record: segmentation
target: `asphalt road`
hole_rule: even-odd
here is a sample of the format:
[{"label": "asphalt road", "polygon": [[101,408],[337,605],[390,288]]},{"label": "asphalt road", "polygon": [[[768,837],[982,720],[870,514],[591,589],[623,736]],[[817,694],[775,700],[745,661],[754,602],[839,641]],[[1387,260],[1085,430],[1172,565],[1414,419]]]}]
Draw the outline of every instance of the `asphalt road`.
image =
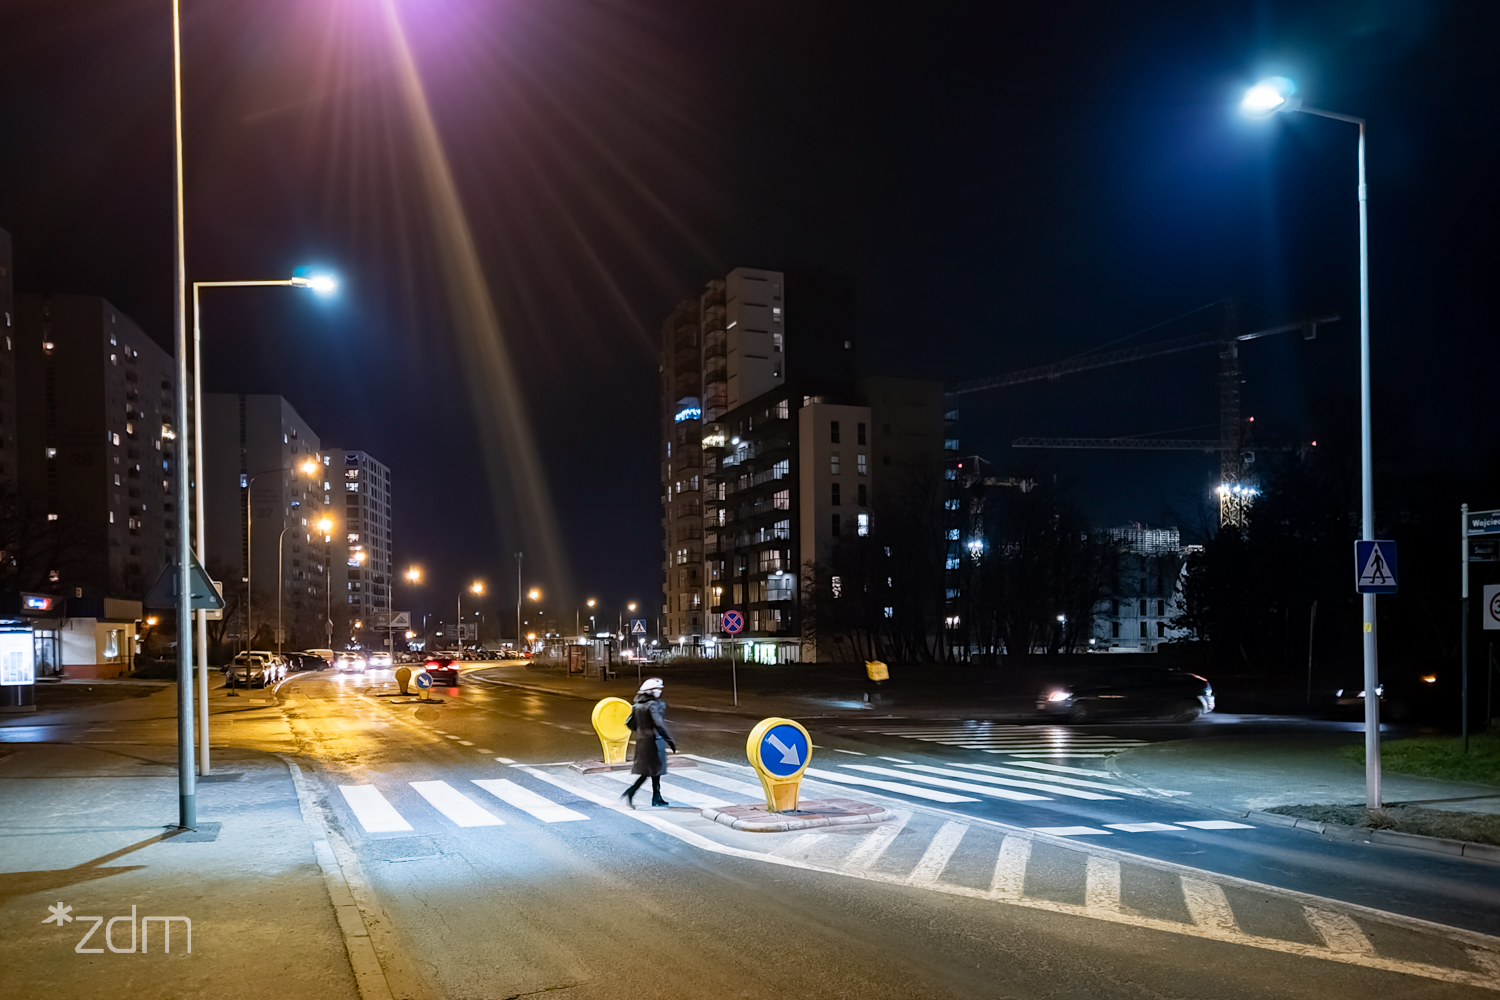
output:
[{"label": "asphalt road", "polygon": [[746,720],[669,708],[677,745],[699,765],[665,779],[671,809],[624,810],[617,777],[571,773],[565,763],[599,753],[584,701],[478,683],[434,691],[440,705],[392,697],[388,671],[367,676],[298,675],[280,687],[278,703],[244,713],[224,739],[300,755],[327,821],[347,846],[384,913],[378,943],[410,996],[725,997],[1355,997],[1382,990],[1412,997],[1492,996],[1500,982],[1500,897],[1500,869],[1392,849],[1325,841],[1294,830],[1222,825],[1225,819],[1175,799],[1126,792],[1092,756],[1116,742],[1157,738],[1140,726],[1071,730],[1059,738],[1092,738],[1058,749],[1037,728],[976,730],[976,748],[931,743],[933,725],[846,724],[813,727],[816,756],[803,795],[841,795],[887,805],[899,818],[881,826],[803,833],[741,834],[699,817],[700,804],[754,799],[754,778],[743,769]]}]

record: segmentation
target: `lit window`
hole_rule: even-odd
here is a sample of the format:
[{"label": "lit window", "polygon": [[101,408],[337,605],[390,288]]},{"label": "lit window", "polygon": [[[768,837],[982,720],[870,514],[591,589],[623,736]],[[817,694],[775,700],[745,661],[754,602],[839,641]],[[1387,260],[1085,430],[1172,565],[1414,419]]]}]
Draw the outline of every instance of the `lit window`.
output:
[{"label": "lit window", "polygon": [[837,598],[841,596],[842,587],[840,576],[835,575],[830,578],[830,587],[833,598]]},{"label": "lit window", "polygon": [[959,448],[959,439],[945,439],[945,450],[950,451],[957,451]]},{"label": "lit window", "polygon": [[773,509],[790,510],[790,490],[782,490],[774,493],[773,498]]},{"label": "lit window", "polygon": [[[956,469],[945,469],[945,479],[950,480],[956,480],[957,477],[956,473]],[[889,464],[889,459],[887,455],[887,464]]]},{"label": "lit window", "polygon": [[957,600],[960,596],[960,588],[946,588],[946,600]]},{"label": "lit window", "polygon": [[840,475],[840,457],[838,453],[834,453],[830,455],[830,471],[832,475]]},{"label": "lit window", "polygon": [[947,536],[948,540],[958,540],[960,536],[960,532],[958,528],[948,529]]},{"label": "lit window", "polygon": [[888,606],[883,609],[885,618],[893,618],[894,614],[894,611],[893,607]]},{"label": "lit window", "polygon": [[869,515],[865,513],[859,513],[857,516],[857,535],[863,537],[867,536],[869,532]]},{"label": "lit window", "polygon": [[944,504],[946,510],[958,510],[960,505],[959,500],[957,499],[947,499]]},{"label": "lit window", "polygon": [[[779,479],[789,477],[789,460],[783,460],[776,463],[773,468],[773,479]],[[722,492],[720,498],[723,499]]]},{"label": "lit window", "polygon": [[790,540],[790,520],[775,521],[772,531],[772,537],[779,540]]},{"label": "lit window", "polygon": [[45,449],[46,453],[46,457],[50,459],[55,458],[57,454],[57,449],[54,447],[49,447]]},{"label": "lit window", "polygon": [[46,516],[48,521],[58,521],[58,514],[54,513],[50,513]]},{"label": "lit window", "polygon": [[350,544],[354,544],[359,542],[359,533],[355,532],[351,532],[347,534],[347,542]]},{"label": "lit window", "polygon": [[127,435],[134,435],[134,430],[133,423],[127,422],[125,429]]},{"label": "lit window", "polygon": [[113,524],[115,521],[114,511],[109,511],[109,523]]},{"label": "lit window", "polygon": [[945,568],[949,570],[956,570],[960,568],[960,558],[956,555],[950,555],[946,557]]},{"label": "lit window", "polygon": [[120,435],[117,433],[111,433],[111,440],[113,445],[118,446],[120,445]]},{"label": "lit window", "polygon": [[857,456],[857,471],[858,475],[863,476],[867,475],[867,455],[860,452]]},{"label": "lit window", "polygon": [[357,493],[360,488],[360,484],[357,482],[346,482],[346,491],[352,493]]}]

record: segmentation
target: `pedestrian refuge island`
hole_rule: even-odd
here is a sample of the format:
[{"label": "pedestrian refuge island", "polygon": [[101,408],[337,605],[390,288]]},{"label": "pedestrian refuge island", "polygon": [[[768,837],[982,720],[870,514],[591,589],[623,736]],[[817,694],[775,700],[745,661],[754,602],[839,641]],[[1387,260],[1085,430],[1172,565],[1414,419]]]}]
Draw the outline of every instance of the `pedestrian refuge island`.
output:
[{"label": "pedestrian refuge island", "polygon": [[[628,756],[628,747],[634,735],[626,724],[633,711],[632,703],[617,697],[608,697],[596,703],[591,714],[591,721],[603,751],[600,757],[576,761],[569,765],[570,769],[584,774],[604,771],[629,770],[632,766]],[[668,757],[668,769],[697,767],[696,763],[674,755]]]},{"label": "pedestrian refuge island", "polygon": [[884,807],[843,798],[800,800],[800,788],[803,775],[809,764],[813,747],[807,730],[795,720],[773,717],[761,720],[747,737],[746,750],[750,765],[759,777],[765,796],[765,805],[732,805],[721,807],[705,807],[701,812],[703,817],[746,832],[779,832],[829,826],[879,823],[896,819],[895,814]]}]

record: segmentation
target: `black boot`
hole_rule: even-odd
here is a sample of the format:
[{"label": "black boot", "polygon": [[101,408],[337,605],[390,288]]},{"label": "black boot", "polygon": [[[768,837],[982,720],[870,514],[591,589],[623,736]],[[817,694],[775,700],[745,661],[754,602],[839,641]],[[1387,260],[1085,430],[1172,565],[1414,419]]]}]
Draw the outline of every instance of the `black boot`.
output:
[{"label": "black boot", "polygon": [[633,796],[637,788],[632,787],[625,790],[622,795],[630,809],[634,810],[636,808],[633,801]]},{"label": "black boot", "polygon": [[651,805],[655,807],[665,807],[671,805],[659,793],[655,793],[654,792]]}]

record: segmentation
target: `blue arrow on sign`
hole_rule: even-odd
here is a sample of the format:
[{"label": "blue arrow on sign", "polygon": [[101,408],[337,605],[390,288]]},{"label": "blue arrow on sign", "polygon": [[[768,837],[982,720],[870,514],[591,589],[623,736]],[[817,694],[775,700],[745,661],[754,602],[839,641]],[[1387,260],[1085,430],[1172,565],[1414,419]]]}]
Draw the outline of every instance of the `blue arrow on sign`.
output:
[{"label": "blue arrow on sign", "polygon": [[422,689],[426,689],[431,688],[433,682],[430,674],[424,670],[418,673],[415,678],[415,682],[418,687]]},{"label": "blue arrow on sign", "polygon": [[796,773],[807,762],[809,749],[808,742],[802,731],[795,726],[780,724],[770,728],[762,737],[759,755],[761,765],[765,770],[778,777],[785,777]]},{"label": "blue arrow on sign", "polygon": [[744,628],[744,620],[742,615],[739,611],[731,610],[724,613],[722,619],[722,627],[723,631],[731,635],[739,633]]},{"label": "blue arrow on sign", "polygon": [[1355,541],[1356,592],[1375,594],[1393,594],[1397,592],[1397,544],[1391,540]]}]

